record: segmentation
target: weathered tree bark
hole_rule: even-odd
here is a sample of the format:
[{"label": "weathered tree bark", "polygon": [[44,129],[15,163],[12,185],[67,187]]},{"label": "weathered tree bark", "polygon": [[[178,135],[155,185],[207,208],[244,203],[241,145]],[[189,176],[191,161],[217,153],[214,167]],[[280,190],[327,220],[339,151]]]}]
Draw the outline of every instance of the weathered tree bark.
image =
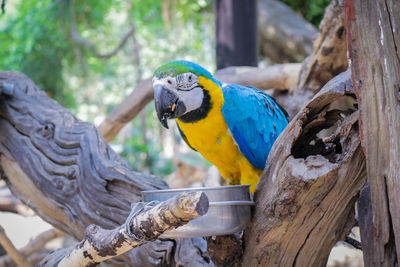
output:
[{"label": "weathered tree bark", "polygon": [[318,37],[314,43],[314,50],[310,57],[304,62],[298,85],[302,90],[310,90],[315,93],[319,91],[322,87],[325,84],[334,77],[347,69],[346,40],[345,24],[344,19],[344,4],[345,0],[333,0],[327,8],[326,8],[323,20],[322,20],[319,28],[320,32]]},{"label": "weathered tree bark", "polygon": [[346,36],[344,20],[344,0],[333,0],[325,10],[324,17],[320,25],[320,32],[317,39],[314,42],[314,49],[312,54],[303,62],[295,90],[291,90],[291,94],[281,94],[278,92],[274,95],[286,109],[291,117],[297,114],[324,85],[335,76],[347,69],[346,40]]},{"label": "weathered tree bark", "polygon": [[364,257],[366,266],[395,266],[400,258],[400,144],[400,38],[398,27],[400,24],[400,2],[396,1],[353,0],[347,2],[346,16],[348,29],[349,53],[351,61],[352,78],[360,109],[360,135],[362,144],[366,157],[368,183],[370,187],[373,218],[372,225],[366,227],[373,228],[373,238],[364,235],[363,245],[369,251],[375,251],[372,255]]},{"label": "weathered tree bark", "polygon": [[318,34],[318,30],[310,23],[300,16],[289,7],[280,1],[274,0],[258,0],[258,29],[261,49],[264,56],[273,63],[300,62],[302,61],[313,52],[313,38]]},{"label": "weathered tree bark", "polygon": [[230,234],[232,235],[216,236],[207,238],[207,247],[209,254],[216,266],[224,266],[237,267],[241,265],[241,260],[243,256],[243,243],[240,239],[238,234]]},{"label": "weathered tree bark", "polygon": [[[290,89],[297,81],[300,69],[299,64],[284,64],[263,68],[233,67],[220,70],[214,75],[223,82],[234,83],[245,85],[254,86],[261,89],[268,89],[272,88],[281,89]],[[120,130],[130,121],[153,99],[154,95],[151,79],[146,79],[141,81],[128,97],[115,109],[107,117],[98,127],[99,130],[103,135],[106,141],[111,141]]]},{"label": "weathered tree bark", "polygon": [[[134,172],[127,165],[107,144],[101,135],[93,125],[79,121],[71,112],[61,106],[41,91],[25,76],[16,72],[0,72],[0,83],[13,84],[13,95],[0,95],[0,153],[1,175],[13,193],[47,222],[81,240],[88,225],[95,224],[106,229],[112,229],[124,222],[130,211],[130,203],[141,201],[141,190],[167,188],[166,184],[155,177]],[[174,259],[174,253],[183,242],[166,240],[159,243],[149,243],[134,250],[149,250],[145,253],[131,251],[128,255],[136,255],[135,261],[142,260],[143,264],[163,262]],[[206,241],[200,240],[196,242],[185,242],[186,254],[191,254],[191,258],[208,265],[208,259],[203,258],[199,244]],[[189,259],[180,256],[179,261],[183,265],[188,264]]]},{"label": "weathered tree bark", "polygon": [[86,229],[86,233],[84,239],[73,247],[59,249],[51,253],[38,264],[38,266],[50,266],[69,267],[90,266],[95,265],[106,260],[122,254],[146,242],[155,240],[163,233],[168,230],[174,229],[185,224],[194,219],[207,213],[209,205],[208,199],[205,193],[201,192],[187,192],[175,197],[160,203],[148,210],[141,212],[134,216],[129,218],[124,224],[112,230],[105,230],[95,225],[91,225]]},{"label": "weathered tree bark", "polygon": [[358,134],[358,113],[354,106],[356,102],[350,79],[350,73],[346,72],[337,76],[324,87],[291,122],[277,140],[269,155],[264,172],[256,189],[255,196],[256,205],[252,221],[245,231],[245,249],[242,266],[325,266],[330,250],[337,241],[344,239],[353,225],[354,217],[354,207],[358,194],[365,181],[365,163]]}]

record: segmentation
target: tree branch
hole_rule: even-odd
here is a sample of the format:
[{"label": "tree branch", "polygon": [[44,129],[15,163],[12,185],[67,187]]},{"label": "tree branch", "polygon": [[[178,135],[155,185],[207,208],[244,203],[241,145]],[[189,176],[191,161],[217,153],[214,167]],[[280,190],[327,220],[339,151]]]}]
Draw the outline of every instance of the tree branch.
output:
[{"label": "tree branch", "polygon": [[[33,216],[34,212],[29,207],[25,205],[19,200],[13,196],[9,190],[5,185],[3,186],[0,185],[0,211],[9,212],[15,213],[24,216]],[[2,181],[0,181],[1,185]]]},{"label": "tree branch", "polygon": [[132,35],[134,34],[135,30],[135,29],[134,25],[131,25],[130,29],[126,32],[117,46],[112,50],[106,53],[100,53],[92,42],[82,37],[79,32],[77,28],[76,22],[76,18],[74,10],[74,0],[70,0],[70,35],[73,41],[78,44],[87,48],[91,51],[93,55],[99,58],[107,59],[113,56],[119,52],[124,46]]},{"label": "tree branch", "polygon": [[347,69],[346,40],[346,33],[344,25],[344,0],[332,0],[330,4],[325,11],[324,17],[320,25],[320,32],[317,39],[314,42],[314,50],[312,54],[303,61],[296,88],[291,94],[279,94],[279,91],[274,95],[280,103],[284,106],[291,117],[297,114],[326,83],[334,77]]},{"label": "tree branch", "polygon": [[330,80],[337,75],[347,69],[348,62],[346,53],[347,49],[346,44],[346,32],[344,18],[344,0],[333,0],[325,10],[324,17],[319,27],[320,33],[314,44],[314,52],[304,61],[298,84],[298,90],[297,94],[302,94],[306,90],[310,90],[316,93]]},{"label": "tree branch", "polygon": [[289,63],[285,64],[279,64],[271,66],[265,68],[249,67],[230,67],[220,70],[215,73],[215,77],[221,81],[227,83],[234,83],[243,85],[248,86],[252,86],[257,88],[261,90],[276,89],[280,89],[285,90],[292,88],[296,84],[298,80],[298,76],[301,68],[302,63]]},{"label": "tree branch", "polygon": [[[106,230],[95,225],[91,225],[86,229],[86,233],[83,240],[73,247],[64,249],[58,250],[50,254],[39,263],[38,266],[46,266],[73,267],[93,265],[122,254],[133,248],[141,245],[146,241],[156,240],[159,235],[168,230],[174,229],[185,224],[194,219],[207,213],[209,203],[206,194],[202,192],[186,192],[168,200],[160,203],[147,211],[143,211],[131,218],[124,224],[112,230]],[[128,226],[133,235],[129,235],[126,231]]]},{"label": "tree branch", "polygon": [[25,257],[18,251],[7,236],[2,226],[0,226],[0,243],[7,253],[19,266],[24,267],[31,267],[30,263],[28,262],[27,261]]},{"label": "tree branch", "polygon": [[[65,235],[65,233],[57,229],[53,228],[53,229],[48,230],[40,234],[33,239],[29,241],[27,245],[20,249],[19,252],[23,258],[27,258],[29,263],[30,262],[33,266],[34,263],[30,261],[32,254],[36,253],[42,249],[45,245],[45,244],[54,239]],[[13,263],[13,259],[9,255],[5,255],[0,257],[0,266],[3,267],[9,266]]]},{"label": "tree branch", "polygon": [[400,114],[399,110],[400,102],[400,38],[397,25],[400,25],[400,6],[398,1],[392,4],[388,1],[360,0],[346,1],[346,15],[348,46],[348,52],[351,64],[352,80],[359,106],[360,114],[360,134],[361,142],[366,159],[368,181],[370,192],[365,192],[364,207],[372,216],[365,217],[362,226],[366,228],[360,230],[364,253],[364,260],[365,266],[394,266],[400,262],[400,166]]}]

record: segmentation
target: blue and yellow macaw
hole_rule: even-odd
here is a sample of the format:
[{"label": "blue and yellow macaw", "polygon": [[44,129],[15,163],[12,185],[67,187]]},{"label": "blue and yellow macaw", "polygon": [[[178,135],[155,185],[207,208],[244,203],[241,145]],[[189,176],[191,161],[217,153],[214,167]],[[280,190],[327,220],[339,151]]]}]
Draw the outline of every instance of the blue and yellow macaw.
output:
[{"label": "blue and yellow macaw", "polygon": [[286,111],[278,104],[276,100],[262,91],[255,88],[233,84],[224,84],[213,77],[207,70],[196,64],[188,61],[172,61],[158,68],[155,72],[153,80],[155,106],[158,117],[163,126],[168,128],[167,119],[175,118],[182,137],[191,148],[201,153],[205,158],[216,166],[223,178],[227,180],[228,184],[250,184],[250,192],[254,191],[266,162],[270,150],[274,142],[288,123]]}]

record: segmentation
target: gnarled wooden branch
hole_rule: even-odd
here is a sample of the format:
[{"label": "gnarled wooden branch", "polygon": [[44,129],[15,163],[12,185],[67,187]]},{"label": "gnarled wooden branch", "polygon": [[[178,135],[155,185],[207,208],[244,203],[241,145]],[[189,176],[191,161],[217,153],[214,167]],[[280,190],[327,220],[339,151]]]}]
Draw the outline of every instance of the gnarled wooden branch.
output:
[{"label": "gnarled wooden branch", "polygon": [[[254,86],[261,89],[268,89],[272,88],[281,89],[288,89],[294,86],[297,81],[300,69],[300,65],[296,63],[292,64],[284,64],[268,67],[264,69],[259,68],[239,67],[232,67],[221,70],[214,75],[223,82],[234,83],[245,85]],[[146,79],[141,81],[128,97],[115,109],[107,117],[98,127],[99,130],[103,135],[106,141],[112,140],[118,132],[142,110],[153,98],[153,91],[151,79]]]},{"label": "gnarled wooden branch", "polygon": [[[139,213],[122,225],[112,230],[106,230],[94,225],[90,225],[87,229],[84,239],[74,247],[58,250],[50,254],[39,263],[38,266],[46,266],[73,267],[94,265],[111,258],[122,254],[135,247],[139,246],[145,242],[157,239],[157,237],[165,231],[173,229],[183,225],[192,220],[207,213],[209,203],[206,194],[202,192],[187,192],[158,204],[150,209]],[[130,236],[126,231],[127,226],[135,236]]]},{"label": "gnarled wooden branch", "polygon": [[[130,203],[141,201],[141,191],[166,188],[166,184],[154,176],[142,174],[132,171],[129,167],[107,144],[94,125],[80,121],[69,111],[61,106],[41,91],[25,76],[16,72],[0,72],[0,83],[14,84],[13,95],[0,95],[0,173],[12,192],[46,221],[80,240],[83,238],[86,227],[92,223],[106,229],[112,229],[122,224],[130,212]],[[168,240],[147,244],[136,249],[147,251],[140,253],[132,251],[127,257],[135,255],[137,261],[141,260],[145,264],[155,264],[174,260],[174,253],[183,243],[179,241],[173,242]],[[209,261],[194,242],[186,242],[183,250],[197,260],[207,265]],[[200,238],[197,243],[206,243]],[[126,258],[125,263],[134,260]]]},{"label": "gnarled wooden branch", "polygon": [[285,4],[280,1],[274,0],[258,0],[258,28],[260,41],[260,45],[265,57],[273,62],[283,63],[284,62],[299,62],[311,54],[313,50],[313,38],[318,34],[318,30],[310,23],[300,16]]},{"label": "gnarled wooden branch", "polygon": [[275,96],[279,102],[284,106],[291,117],[297,114],[328,81],[340,73],[347,69],[346,40],[346,34],[344,24],[344,0],[332,0],[330,5],[326,8],[323,20],[320,25],[320,32],[317,39],[314,42],[314,48],[313,52],[302,64],[297,85],[295,90],[291,90],[291,94],[279,94],[279,91]]},{"label": "gnarled wooden branch", "polygon": [[354,106],[355,102],[349,71],[336,77],[325,86],[291,122],[277,140],[270,152],[264,172],[256,189],[255,196],[256,206],[252,223],[245,229],[245,249],[242,266],[325,266],[330,250],[338,240],[343,240],[353,225],[355,201],[361,188],[365,182],[365,163],[358,134],[358,112]]},{"label": "gnarled wooden branch", "polygon": [[319,91],[322,87],[326,83],[338,74],[346,70],[348,65],[346,51],[347,51],[346,40],[346,34],[344,18],[344,0],[333,0],[325,11],[324,17],[320,25],[320,32],[318,37],[314,43],[314,50],[310,57],[305,60],[300,76],[299,82],[297,87],[303,89],[297,93],[301,94],[303,90],[310,90],[315,93]]}]

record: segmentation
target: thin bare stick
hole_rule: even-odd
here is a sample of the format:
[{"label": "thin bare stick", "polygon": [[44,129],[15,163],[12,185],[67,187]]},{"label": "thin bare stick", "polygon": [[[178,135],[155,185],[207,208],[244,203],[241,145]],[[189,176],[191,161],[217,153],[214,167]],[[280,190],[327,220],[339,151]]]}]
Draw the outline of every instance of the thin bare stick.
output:
[{"label": "thin bare stick", "polygon": [[[42,233],[37,236],[29,241],[27,245],[20,249],[19,252],[23,258],[27,258],[30,263],[30,256],[39,251],[45,246],[45,244],[54,239],[58,237],[65,236],[65,233],[55,228],[53,228]],[[0,257],[0,267],[6,266],[10,266],[13,262],[13,260],[8,254]]]},{"label": "thin bare stick", "polygon": [[24,257],[15,247],[12,243],[11,241],[6,234],[4,229],[1,225],[0,228],[0,243],[3,247],[7,253],[19,266],[24,267],[29,267],[31,266]]}]

